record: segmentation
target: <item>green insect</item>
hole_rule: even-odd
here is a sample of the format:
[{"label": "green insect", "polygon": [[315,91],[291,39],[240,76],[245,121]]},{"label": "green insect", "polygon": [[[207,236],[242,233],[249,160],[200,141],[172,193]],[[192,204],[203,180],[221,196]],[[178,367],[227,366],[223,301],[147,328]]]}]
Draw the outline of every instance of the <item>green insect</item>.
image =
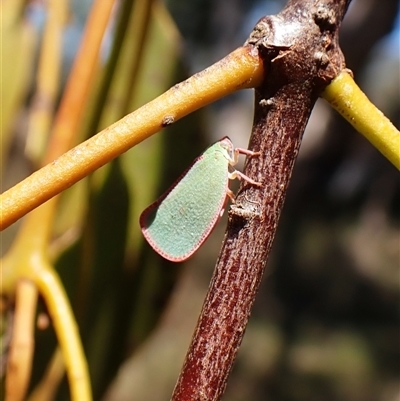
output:
[{"label": "green insect", "polygon": [[235,147],[227,136],[209,147],[160,198],[143,211],[140,217],[140,225],[144,236],[155,251],[168,260],[178,262],[188,259],[200,247],[210,234],[223,213],[229,196],[233,201],[233,194],[229,187],[229,180],[237,178],[243,179],[253,185],[258,186],[261,185],[237,170],[229,171],[237,163],[239,154],[245,154],[251,156],[259,155],[259,153]]}]

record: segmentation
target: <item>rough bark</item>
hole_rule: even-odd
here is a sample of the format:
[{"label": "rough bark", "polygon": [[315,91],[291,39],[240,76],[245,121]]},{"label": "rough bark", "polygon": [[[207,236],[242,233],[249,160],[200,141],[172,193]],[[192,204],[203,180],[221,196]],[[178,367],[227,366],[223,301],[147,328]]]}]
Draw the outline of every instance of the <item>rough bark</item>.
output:
[{"label": "rough bark", "polygon": [[245,45],[258,52],[264,63],[265,79],[261,87],[255,89],[255,110],[253,128],[249,148],[254,151],[259,151],[261,155],[248,160],[244,173],[262,184],[260,189],[243,182],[236,201],[229,213],[228,226],[220,256],[215,271],[183,368],[172,397],[174,401],[202,401],[221,400],[234,360],[243,337],[246,326],[265,267],[275,234],[288,185],[306,124],[319,93],[345,67],[343,56],[338,44],[338,33],[340,25],[350,0],[291,0],[279,15],[263,17],[256,26]]}]

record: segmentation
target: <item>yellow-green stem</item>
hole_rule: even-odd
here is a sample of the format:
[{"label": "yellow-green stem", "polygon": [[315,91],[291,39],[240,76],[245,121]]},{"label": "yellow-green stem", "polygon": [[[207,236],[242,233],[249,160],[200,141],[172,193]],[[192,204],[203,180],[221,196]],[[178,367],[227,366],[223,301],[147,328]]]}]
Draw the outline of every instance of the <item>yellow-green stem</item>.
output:
[{"label": "yellow-green stem", "polygon": [[72,149],[30,176],[1,195],[0,200],[1,231],[33,209],[72,185],[92,172],[151,135],[158,131],[163,127],[208,104],[237,90],[258,86],[263,80],[263,66],[257,51],[250,47],[243,47],[236,50],[220,61],[203,71],[176,85],[160,96],[107,128],[95,136]]},{"label": "yellow-green stem", "polygon": [[400,133],[392,123],[383,114],[377,107],[373,105],[347,72],[343,71],[327,86],[321,96],[331,104],[355,129],[366,137],[393,165],[400,169]]},{"label": "yellow-green stem", "polygon": [[80,340],[79,331],[72,310],[63,286],[58,276],[52,267],[39,258],[32,258],[31,263],[32,268],[31,277],[44,297],[55,329],[58,341],[63,357],[69,381],[71,395],[71,399],[75,401],[91,401],[92,397],[90,385],[90,378],[88,372],[88,368],[81,341]]}]

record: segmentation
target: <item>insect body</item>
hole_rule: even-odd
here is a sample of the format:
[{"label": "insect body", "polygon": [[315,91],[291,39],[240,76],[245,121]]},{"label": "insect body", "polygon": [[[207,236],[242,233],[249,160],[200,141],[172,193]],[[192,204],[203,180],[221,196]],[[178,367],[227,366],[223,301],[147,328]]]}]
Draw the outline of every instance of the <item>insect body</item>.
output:
[{"label": "insect body", "polygon": [[259,154],[245,149],[235,148],[227,136],[212,145],[200,156],[194,162],[170,189],[156,201],[143,211],[140,217],[140,225],[144,236],[154,250],[166,259],[177,262],[186,260],[199,248],[209,235],[222,215],[228,196],[233,200],[233,194],[229,188],[229,179],[239,178],[257,186],[261,185],[237,170],[229,171],[237,162],[239,153],[255,156]]}]

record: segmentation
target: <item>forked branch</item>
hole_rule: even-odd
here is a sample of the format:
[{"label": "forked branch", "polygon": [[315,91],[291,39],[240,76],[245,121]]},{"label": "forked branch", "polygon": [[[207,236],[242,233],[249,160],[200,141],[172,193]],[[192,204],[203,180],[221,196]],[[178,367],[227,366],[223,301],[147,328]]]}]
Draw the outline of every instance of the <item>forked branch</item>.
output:
[{"label": "forked branch", "polygon": [[344,67],[344,59],[338,44],[338,33],[341,21],[349,4],[349,0],[292,0],[279,15],[263,17],[256,26],[247,43],[257,49],[264,62],[265,77],[262,85],[255,90],[255,114],[249,149],[260,153],[260,157],[248,159],[244,173],[255,181],[263,183],[259,188],[242,183],[235,205],[230,211],[227,231],[213,278],[180,376],[172,397],[174,401],[220,400],[225,389],[228,377],[243,336],[272,244],[283,205],[287,188],[305,127],[316,99],[323,89]]}]

